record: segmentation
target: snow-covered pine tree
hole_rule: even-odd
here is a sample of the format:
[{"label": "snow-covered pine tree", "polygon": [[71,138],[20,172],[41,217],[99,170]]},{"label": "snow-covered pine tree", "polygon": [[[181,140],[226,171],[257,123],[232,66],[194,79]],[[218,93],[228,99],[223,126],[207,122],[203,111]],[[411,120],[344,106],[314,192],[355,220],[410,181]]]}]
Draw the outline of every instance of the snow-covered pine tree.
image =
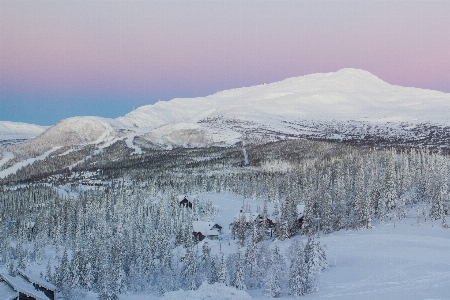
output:
[{"label": "snow-covered pine tree", "polygon": [[314,222],[313,199],[309,198],[308,198],[306,199],[305,200],[305,206],[303,216],[302,230],[302,234],[307,235],[311,234],[311,233],[315,232]]},{"label": "snow-covered pine tree", "polygon": [[282,285],[281,287],[282,279],[282,272],[284,268],[284,260],[280,252],[280,249],[276,243],[272,252],[271,267],[266,278],[266,285],[269,297],[275,298],[280,296],[282,291]]},{"label": "snow-covered pine tree", "polygon": [[208,282],[211,284],[217,283],[219,279],[218,264],[218,258],[217,256],[213,256],[211,259],[211,265],[210,272],[208,276]]},{"label": "snow-covered pine tree", "polygon": [[289,291],[290,295],[294,297],[298,297],[303,295],[307,292],[308,274],[307,266],[305,262],[305,258],[304,249],[303,245],[297,240],[292,244],[291,262],[289,276]]},{"label": "snow-covered pine tree", "polygon": [[361,161],[359,164],[356,174],[355,183],[355,211],[357,220],[356,221],[356,228],[369,228],[370,216],[370,199],[367,193],[368,192],[366,184],[366,179],[364,168]]},{"label": "snow-covered pine tree", "polygon": [[315,235],[309,235],[307,243],[305,247],[305,257],[307,268],[307,293],[311,293],[318,292],[321,272],[327,265],[325,253],[321,247],[319,237]]},{"label": "snow-covered pine tree", "polygon": [[433,220],[441,220],[445,217],[445,213],[444,206],[446,194],[446,185],[438,181],[434,183],[434,187],[431,194],[431,201],[430,218]]},{"label": "snow-covered pine tree", "polygon": [[212,263],[211,252],[211,248],[208,242],[207,243],[206,239],[202,246],[202,252],[200,257],[199,268],[199,272],[200,280],[201,282],[206,281],[208,281],[209,278],[208,278],[211,273]]},{"label": "snow-covered pine tree", "polygon": [[51,282],[53,281],[53,278],[51,269],[50,260],[48,260],[46,268],[46,272],[44,278],[46,281]]},{"label": "snow-covered pine tree", "polygon": [[241,251],[239,248],[236,254],[234,276],[232,284],[236,289],[241,290],[246,290],[246,288],[244,276],[244,260],[241,256]]},{"label": "snow-covered pine tree", "polygon": [[183,261],[183,266],[181,272],[182,276],[185,280],[185,282],[189,289],[193,290],[197,288],[197,284],[196,279],[198,269],[196,257],[195,258],[193,246],[189,246],[191,247],[186,248],[186,254]]},{"label": "snow-covered pine tree", "polygon": [[16,245],[16,253],[17,257],[18,265],[17,267],[20,269],[25,270],[26,266],[25,259],[25,252],[23,244],[22,239],[20,236]]},{"label": "snow-covered pine tree", "polygon": [[69,282],[70,286],[77,289],[82,288],[83,276],[82,272],[83,266],[83,255],[80,250],[76,249],[73,253],[69,272]]},{"label": "snow-covered pine tree", "polygon": [[251,287],[255,284],[255,278],[257,273],[258,265],[258,253],[259,251],[257,243],[258,243],[258,230],[255,222],[253,225],[252,233],[252,237],[247,246],[245,254],[245,258],[246,276],[248,285]]},{"label": "snow-covered pine tree", "polygon": [[282,222],[281,219],[278,225],[277,223],[276,235],[278,239],[283,241],[284,240],[289,239],[290,235],[288,222],[283,220]]},{"label": "snow-covered pine tree", "polygon": [[62,258],[60,259],[59,264],[56,270],[54,278],[54,283],[57,287],[62,288],[64,284],[68,284],[70,277],[69,270],[70,272],[70,263],[68,259],[68,255],[67,250],[65,247]]},{"label": "snow-covered pine tree", "polygon": [[392,216],[392,213],[395,208],[397,200],[396,188],[395,179],[395,166],[394,159],[392,153],[392,157],[388,160],[385,172],[384,187],[382,197],[383,201],[382,205],[384,205],[384,215],[380,215],[381,220],[388,216]]},{"label": "snow-covered pine tree", "polygon": [[247,225],[246,214],[242,212],[242,213],[239,214],[239,218],[237,222],[235,221],[236,230],[235,228],[236,235],[236,239],[237,239],[239,244],[242,248],[243,245],[244,247],[247,230]]},{"label": "snow-covered pine tree", "polygon": [[218,282],[227,285],[229,284],[228,276],[228,272],[226,262],[224,256],[222,254],[220,266],[220,270],[218,276]]}]

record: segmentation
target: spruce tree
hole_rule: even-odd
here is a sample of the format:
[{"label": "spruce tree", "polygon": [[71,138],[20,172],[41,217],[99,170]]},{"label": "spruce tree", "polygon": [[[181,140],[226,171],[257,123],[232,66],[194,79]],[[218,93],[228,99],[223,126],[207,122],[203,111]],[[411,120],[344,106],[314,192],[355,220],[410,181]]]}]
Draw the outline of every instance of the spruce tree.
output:
[{"label": "spruce tree", "polygon": [[308,237],[308,241],[305,248],[305,258],[307,266],[307,287],[306,289],[308,293],[313,293],[318,292],[321,272],[327,265],[325,253],[321,247],[319,238],[315,235],[311,235]]},{"label": "spruce tree", "polygon": [[213,256],[211,260],[211,265],[210,272],[208,278],[208,282],[211,284],[217,283],[219,279],[218,264],[217,266],[218,260],[217,262],[218,258],[217,256]]},{"label": "spruce tree", "polygon": [[276,244],[272,253],[271,263],[271,267],[266,280],[266,284],[268,291],[268,296],[275,298],[280,296],[282,289],[281,285],[282,279],[282,271],[284,268],[284,260],[280,252],[278,245]]},{"label": "spruce tree", "polygon": [[68,259],[67,249],[65,247],[62,258],[60,259],[58,267],[56,268],[55,277],[55,282],[54,282],[57,287],[62,288],[64,284],[68,284],[70,277],[70,263]]},{"label": "spruce tree", "polygon": [[44,278],[46,281],[51,282],[53,281],[53,278],[51,270],[50,260],[48,260],[46,268],[46,272]]},{"label": "spruce tree", "polygon": [[220,270],[218,276],[218,282],[227,285],[229,284],[228,277],[228,272],[226,264],[226,262],[223,255],[222,256],[220,266]]},{"label": "spruce tree", "polygon": [[295,241],[292,248],[293,250],[290,267],[289,274],[289,290],[290,294],[294,297],[298,297],[303,295],[307,292],[308,274],[307,266],[305,262],[305,257],[303,245],[302,245],[297,241]]},{"label": "spruce tree", "polygon": [[244,261],[241,256],[241,251],[239,248],[236,255],[235,264],[235,269],[233,281],[233,285],[236,289],[241,290],[245,290],[246,286],[244,282]]}]

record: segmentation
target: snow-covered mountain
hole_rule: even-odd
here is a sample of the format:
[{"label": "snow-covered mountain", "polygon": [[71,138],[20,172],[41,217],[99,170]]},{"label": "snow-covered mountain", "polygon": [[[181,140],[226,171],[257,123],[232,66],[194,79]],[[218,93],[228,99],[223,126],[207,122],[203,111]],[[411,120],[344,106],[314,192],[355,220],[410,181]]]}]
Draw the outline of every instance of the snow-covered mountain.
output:
[{"label": "snow-covered mountain", "polygon": [[48,126],[42,126],[31,124],[15,122],[5,121],[0,121],[0,141],[13,140],[21,140],[34,138],[41,134],[44,130],[48,128]]},{"label": "snow-covered mountain", "polygon": [[91,143],[100,144],[126,138],[127,144],[151,147],[191,147],[217,145],[229,145],[240,141],[261,142],[287,138],[309,138],[339,140],[359,140],[367,138],[399,141],[407,143],[445,145],[450,141],[450,94],[430,90],[390,85],[366,71],[354,69],[343,69],[337,72],[315,74],[292,78],[273,83],[228,90],[204,97],[194,98],[179,98],[140,107],[124,116],[114,119],[95,117],[80,117],[66,119],[51,127],[37,138],[20,146],[23,147],[38,147],[42,153],[52,147]]}]

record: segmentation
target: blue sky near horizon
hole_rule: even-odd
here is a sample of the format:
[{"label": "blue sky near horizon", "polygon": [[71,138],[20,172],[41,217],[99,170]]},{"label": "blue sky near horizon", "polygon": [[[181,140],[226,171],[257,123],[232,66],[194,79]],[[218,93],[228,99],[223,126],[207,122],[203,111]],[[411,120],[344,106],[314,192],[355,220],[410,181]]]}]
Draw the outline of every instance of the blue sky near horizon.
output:
[{"label": "blue sky near horizon", "polygon": [[85,115],[112,117],[121,116],[140,106],[174,98],[205,96],[221,90],[281,80],[291,77],[320,72],[330,72],[349,67],[363,69],[392,84],[424,88],[450,92],[450,1],[267,1],[263,0],[195,1],[110,1],[94,0],[90,1],[2,0],[0,4],[0,120],[17,121],[49,126],[66,117]]}]

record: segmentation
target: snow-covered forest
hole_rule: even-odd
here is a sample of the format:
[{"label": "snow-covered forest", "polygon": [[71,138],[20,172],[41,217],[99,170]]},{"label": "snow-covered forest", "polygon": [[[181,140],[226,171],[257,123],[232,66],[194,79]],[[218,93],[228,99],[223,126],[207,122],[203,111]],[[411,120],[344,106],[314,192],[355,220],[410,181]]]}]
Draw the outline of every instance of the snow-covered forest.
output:
[{"label": "snow-covered forest", "polygon": [[[104,170],[102,179],[105,185],[90,188],[70,182],[70,173],[59,184],[38,183],[2,185],[0,192],[0,216],[2,223],[0,234],[0,253],[2,266],[12,275],[19,269],[40,267],[43,279],[55,284],[69,298],[83,297],[88,293],[96,293],[99,299],[116,299],[123,293],[150,293],[159,295],[180,289],[195,290],[205,281],[211,284],[220,283],[242,290],[260,290],[263,295],[274,297],[289,295],[295,297],[318,291],[320,287],[320,274],[327,265],[326,252],[321,245],[317,230],[320,224],[320,233],[325,235],[335,231],[368,229],[374,224],[401,221],[411,211],[417,216],[417,225],[427,219],[437,221],[446,229],[446,217],[450,208],[449,186],[450,164],[447,156],[422,150],[376,150],[340,146],[324,143],[314,151],[304,152],[289,151],[289,143],[279,142],[271,153],[276,159],[265,160],[257,155],[257,147],[264,153],[264,146],[246,146],[250,165],[239,166],[236,161],[243,160],[242,149],[217,150],[219,154],[215,160],[199,160],[197,151],[197,164],[192,162],[192,153],[174,163],[177,156],[167,152],[152,155],[161,159],[161,167],[145,172],[141,169]],[[213,194],[238,195],[244,200],[241,206],[234,209],[238,217],[230,219],[228,239],[220,242],[236,245],[235,250],[212,255],[211,246],[215,241],[198,241],[193,234],[193,221],[214,221],[220,207],[214,207],[208,197]],[[278,243],[299,235],[305,236],[305,244],[295,239],[287,249],[280,249]],[[191,207],[180,206],[179,202],[182,195],[195,195]],[[304,205],[301,229],[299,229],[297,205]],[[251,201],[260,201],[255,211],[250,207]],[[255,219],[247,220],[247,214],[258,215]],[[113,174],[120,174],[119,180],[113,180]],[[171,158],[162,159],[165,154]]]}]

